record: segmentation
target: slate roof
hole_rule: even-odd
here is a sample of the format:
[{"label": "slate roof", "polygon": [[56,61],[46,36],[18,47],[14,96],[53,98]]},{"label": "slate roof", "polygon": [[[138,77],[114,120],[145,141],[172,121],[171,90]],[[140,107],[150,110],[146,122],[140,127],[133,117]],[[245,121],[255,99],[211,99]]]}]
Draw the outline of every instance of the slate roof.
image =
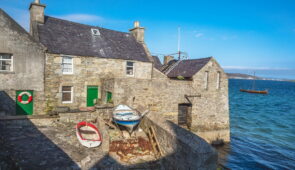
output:
[{"label": "slate roof", "polygon": [[[142,44],[138,43],[134,37],[129,33],[120,32],[99,27],[81,24],[51,17],[45,15],[45,24],[38,24],[38,30],[40,42],[48,48],[48,52],[51,53],[72,55],[106,58],[142,61],[145,62],[150,62]],[[99,30],[100,35],[92,35],[92,28]]]},{"label": "slate roof", "polygon": [[153,58],[154,63],[154,67],[159,70],[161,70],[161,69],[163,65],[159,59],[158,56],[152,56]]},{"label": "slate roof", "polygon": [[170,78],[174,78],[178,76],[182,76],[186,78],[189,78],[193,76],[194,75],[209,62],[212,57],[208,57],[208,58],[195,59],[187,60],[182,60],[178,62],[176,61],[178,60],[173,60],[168,63],[169,66],[164,70],[162,71],[165,72],[166,70],[166,75]]}]

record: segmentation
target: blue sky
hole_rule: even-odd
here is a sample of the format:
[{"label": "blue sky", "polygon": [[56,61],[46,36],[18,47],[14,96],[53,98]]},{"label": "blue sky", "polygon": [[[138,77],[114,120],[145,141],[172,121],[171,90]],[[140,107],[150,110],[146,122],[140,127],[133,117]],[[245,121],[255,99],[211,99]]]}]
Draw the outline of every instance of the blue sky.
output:
[{"label": "blue sky", "polygon": [[[181,27],[181,50],[187,52],[191,58],[198,58],[214,56],[224,69],[228,72],[234,72],[247,73],[252,74],[254,70],[258,76],[295,79],[295,0],[289,0],[213,0],[209,1],[189,0],[176,1],[166,0],[150,0],[148,1],[140,0],[51,0],[40,0],[47,6],[45,11],[46,15],[53,16],[82,23],[93,25],[126,32],[133,26],[133,21],[139,20],[142,26],[146,28],[145,37],[146,42],[150,50],[154,54],[169,54],[177,52],[177,28]],[[29,24],[29,16],[28,9],[29,5],[32,0],[0,0],[0,7],[27,29]]]}]

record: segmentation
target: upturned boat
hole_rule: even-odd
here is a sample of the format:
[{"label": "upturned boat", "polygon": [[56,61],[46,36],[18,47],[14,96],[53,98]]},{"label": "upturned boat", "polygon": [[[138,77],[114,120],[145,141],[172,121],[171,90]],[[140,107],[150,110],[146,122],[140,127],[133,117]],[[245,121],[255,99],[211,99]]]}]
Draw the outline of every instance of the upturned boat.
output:
[{"label": "upturned boat", "polygon": [[129,106],[125,105],[119,105],[114,109],[113,114],[113,122],[117,124],[125,127],[130,131],[132,131],[136,125],[140,122],[141,117],[136,110],[130,108]]},{"label": "upturned boat", "polygon": [[102,142],[102,138],[100,133],[96,126],[88,122],[82,121],[84,122],[79,122],[76,126],[76,135],[79,142],[84,146],[89,147],[87,148],[98,147]]}]

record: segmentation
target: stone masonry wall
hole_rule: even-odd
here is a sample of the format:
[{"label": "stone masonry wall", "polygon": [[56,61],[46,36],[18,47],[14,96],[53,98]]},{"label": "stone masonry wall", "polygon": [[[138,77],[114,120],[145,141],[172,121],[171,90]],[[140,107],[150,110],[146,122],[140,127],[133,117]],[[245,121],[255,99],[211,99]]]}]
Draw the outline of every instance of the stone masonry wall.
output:
[{"label": "stone masonry wall", "polygon": [[15,103],[16,95],[15,97],[16,90],[34,90],[33,102],[34,101],[34,114],[43,114],[44,106],[44,58],[43,46],[34,40],[27,32],[5,13],[0,8],[0,53],[7,53],[13,55],[13,70],[9,72],[5,71],[0,71],[0,112],[5,115],[15,115]]},{"label": "stone masonry wall", "polygon": [[[88,85],[95,86],[99,86],[99,98],[101,98],[101,94],[102,80],[105,79],[117,77],[121,78],[126,77],[126,60],[114,59],[109,59],[93,57],[89,57],[73,56],[74,69],[74,73],[69,75],[62,74],[62,69],[61,65],[62,61],[62,56],[58,54],[51,54],[47,53],[46,55],[45,88],[46,86],[47,111],[58,106],[66,106],[72,109],[76,109],[80,107],[86,107],[87,87]],[[135,61],[134,70],[135,75],[132,77],[139,79],[151,79],[151,69],[152,63]],[[61,89],[62,86],[72,86],[74,91],[73,102],[65,104],[61,100],[62,96]]]},{"label": "stone masonry wall", "polygon": [[143,120],[139,126],[146,132],[150,131],[150,128],[154,128],[155,136],[159,144],[159,147],[162,153],[160,160],[165,169],[199,169],[197,170],[206,169],[212,169],[212,170],[217,168],[217,154],[215,150],[206,142],[201,138],[178,126],[170,121],[165,120],[164,118],[157,113],[153,112],[147,115]]},{"label": "stone masonry wall", "polygon": [[[201,94],[201,98],[193,98],[192,115],[192,131],[196,132],[200,136],[210,141],[222,140],[228,143],[230,139],[229,120],[229,116],[228,93],[228,81],[227,76],[222,69],[214,59],[211,59],[209,63],[202,68],[193,78],[193,87]],[[207,90],[205,87],[205,72],[208,71],[209,77]],[[218,89],[218,71],[220,74],[220,86]]]},{"label": "stone masonry wall", "polygon": [[[230,140],[229,135],[229,120],[227,84],[227,78],[224,72],[214,60],[211,60],[212,64],[208,63],[200,72],[195,75],[194,81],[174,80],[162,77],[161,73],[157,73],[155,78],[149,80],[129,78],[118,78],[105,81],[109,89],[113,89],[113,99],[114,105],[121,104],[126,104],[131,106],[134,108],[143,107],[156,112],[162,115],[167,119],[172,121],[177,124],[178,122],[178,104],[189,103],[189,102],[185,97],[185,95],[196,96],[194,97],[188,97],[192,105],[192,119],[191,130],[205,139],[209,142],[223,141],[227,142]],[[208,90],[204,89],[204,79],[205,71],[209,71],[209,85]],[[217,72],[220,72],[221,77],[220,82],[220,88],[217,89],[217,77],[216,79]],[[201,95],[201,97],[196,97],[197,95]]]}]

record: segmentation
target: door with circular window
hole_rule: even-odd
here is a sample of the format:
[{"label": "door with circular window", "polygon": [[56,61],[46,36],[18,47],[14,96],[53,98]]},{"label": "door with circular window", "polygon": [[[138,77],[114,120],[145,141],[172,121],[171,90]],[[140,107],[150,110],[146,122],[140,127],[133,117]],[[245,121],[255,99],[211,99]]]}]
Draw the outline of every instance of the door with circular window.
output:
[{"label": "door with circular window", "polygon": [[33,113],[33,91],[31,90],[18,90],[20,91],[16,91],[16,114],[19,115],[32,115]]}]

